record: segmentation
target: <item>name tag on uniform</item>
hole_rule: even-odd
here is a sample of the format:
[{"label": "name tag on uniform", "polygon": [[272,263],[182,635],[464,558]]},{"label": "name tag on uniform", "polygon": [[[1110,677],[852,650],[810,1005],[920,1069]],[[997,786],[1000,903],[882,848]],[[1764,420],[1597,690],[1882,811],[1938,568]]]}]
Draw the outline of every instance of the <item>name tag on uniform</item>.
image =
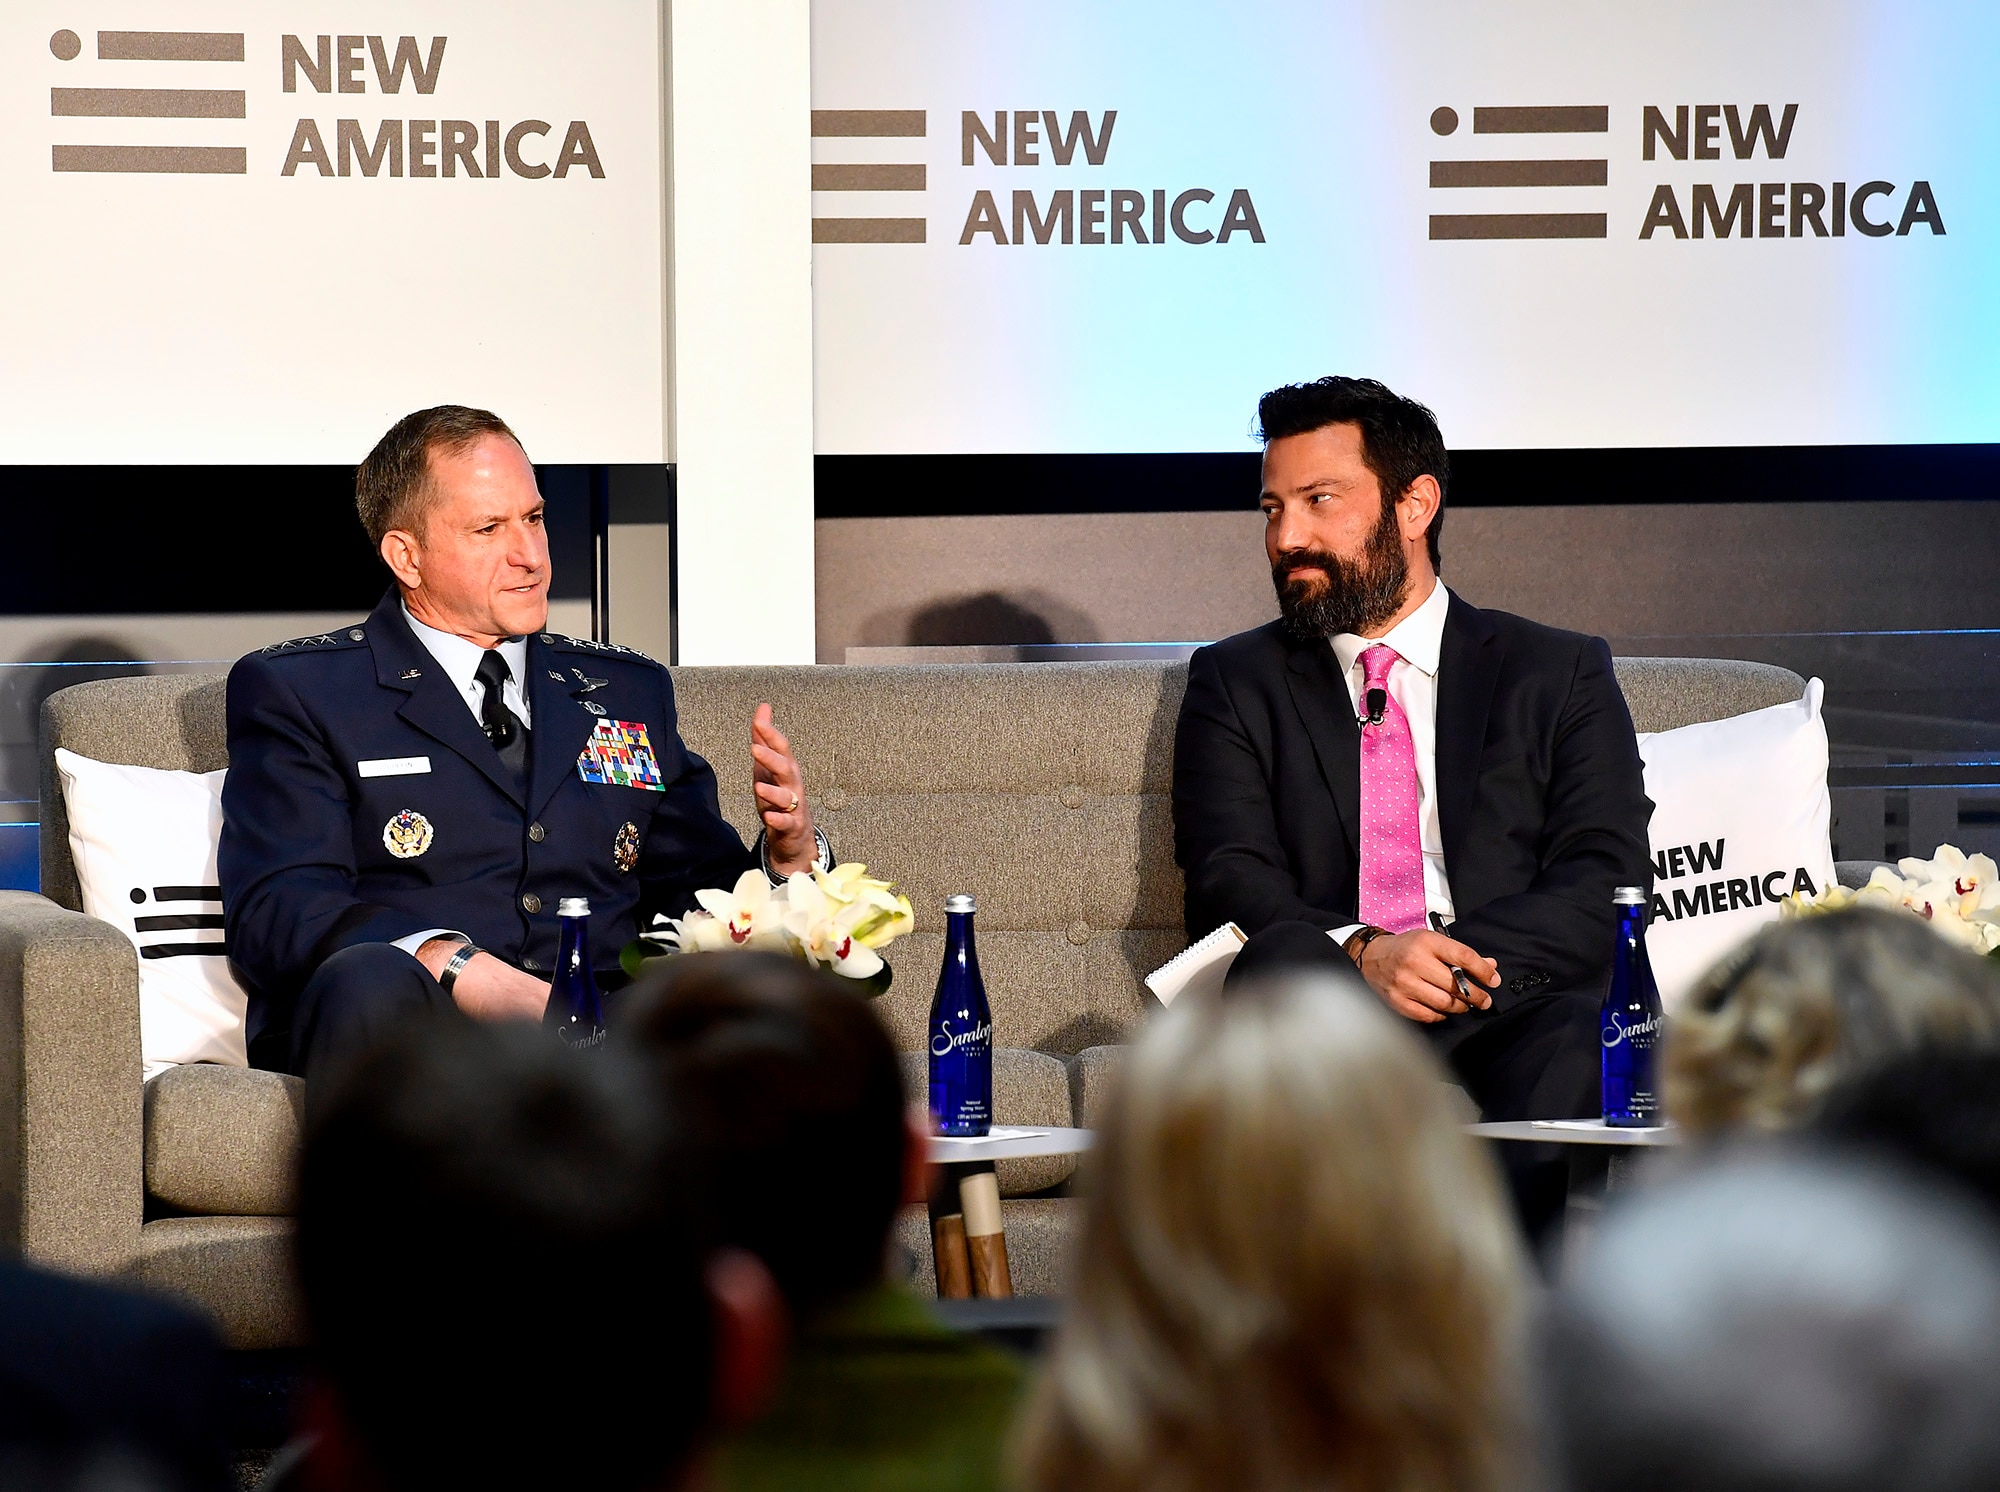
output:
[{"label": "name tag on uniform", "polygon": [[425,756],[361,760],[356,763],[358,775],[363,778],[429,774],[432,770],[429,757]]}]

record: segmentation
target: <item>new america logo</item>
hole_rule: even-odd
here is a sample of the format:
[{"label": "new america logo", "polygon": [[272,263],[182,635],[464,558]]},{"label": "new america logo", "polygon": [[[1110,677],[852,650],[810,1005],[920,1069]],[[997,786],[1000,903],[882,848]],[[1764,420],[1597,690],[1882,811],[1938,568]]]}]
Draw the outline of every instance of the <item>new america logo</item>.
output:
[{"label": "new america logo", "polygon": [[[1692,180],[1657,184],[1636,233],[1640,240],[1781,239],[1908,236],[1920,226],[1936,237],[1946,232],[1932,184],[1919,178],[1904,186],[1886,179],[1852,180],[1859,172],[1817,181]],[[1645,105],[1639,115],[1641,163],[1750,161],[1783,162],[1791,148],[1801,106],[1760,103]],[[1564,153],[1543,157],[1432,159],[1428,185],[1434,190],[1556,188],[1577,207],[1599,208],[1610,179],[1610,157]],[[1427,217],[1430,240],[1603,239],[1611,232],[1609,211],[1433,212]],[[1536,138],[1547,151],[1560,150],[1563,137],[1607,135],[1611,128],[1611,105],[1475,106],[1471,134]],[[1438,137],[1454,137],[1462,123],[1458,110],[1444,105],[1431,113],[1429,127]],[[1698,167],[1688,175],[1721,176],[1721,169]]]},{"label": "new america logo", "polygon": [[[974,187],[965,201],[958,245],[1216,245],[1266,242],[1250,191],[1179,185],[1106,187],[1052,186],[1046,189]],[[959,120],[961,167],[1068,169],[1105,166],[1111,160],[1118,110],[962,110]],[[813,163],[814,193],[927,193],[929,168],[920,160]],[[813,110],[814,140],[914,141],[928,138],[928,114],[922,110]],[[814,209],[814,243],[924,243],[929,225],[918,199],[907,215],[878,216]],[[900,144],[880,147],[880,155],[918,156],[922,146]]]}]

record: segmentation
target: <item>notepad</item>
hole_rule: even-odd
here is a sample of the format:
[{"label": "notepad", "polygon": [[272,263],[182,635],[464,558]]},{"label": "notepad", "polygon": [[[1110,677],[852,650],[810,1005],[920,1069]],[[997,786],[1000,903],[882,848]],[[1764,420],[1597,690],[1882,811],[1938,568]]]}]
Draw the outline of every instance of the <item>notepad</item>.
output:
[{"label": "notepad", "polygon": [[1145,977],[1145,985],[1163,1005],[1169,1005],[1182,994],[1191,991],[1198,997],[1219,994],[1224,977],[1248,937],[1233,921],[1224,924]]}]

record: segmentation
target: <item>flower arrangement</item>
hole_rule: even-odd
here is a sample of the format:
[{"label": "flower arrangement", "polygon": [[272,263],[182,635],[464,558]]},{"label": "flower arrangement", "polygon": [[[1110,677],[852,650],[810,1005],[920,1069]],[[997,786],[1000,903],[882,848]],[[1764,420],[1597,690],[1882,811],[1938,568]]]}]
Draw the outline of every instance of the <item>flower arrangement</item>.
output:
[{"label": "flower arrangement", "polygon": [[1879,866],[1862,889],[1831,884],[1816,896],[1796,892],[1781,903],[1781,915],[1789,917],[1822,913],[1854,905],[1869,905],[1903,909],[1926,920],[1941,935],[1977,953],[2000,959],[2000,867],[1984,853],[1968,856],[1955,846],[1944,844],[1927,860],[1911,857],[1900,860],[1895,870]]},{"label": "flower arrangement", "polygon": [[893,892],[893,883],[867,877],[865,864],[846,862],[827,872],[796,873],[774,888],[761,870],[746,871],[731,890],[705,889],[695,893],[699,908],[680,918],[655,917],[653,927],[625,949],[620,961],[631,975],[648,959],[679,953],[751,949],[787,953],[841,976],[866,983],[872,995],[889,987],[891,972],[879,951],[915,927],[910,900]]}]

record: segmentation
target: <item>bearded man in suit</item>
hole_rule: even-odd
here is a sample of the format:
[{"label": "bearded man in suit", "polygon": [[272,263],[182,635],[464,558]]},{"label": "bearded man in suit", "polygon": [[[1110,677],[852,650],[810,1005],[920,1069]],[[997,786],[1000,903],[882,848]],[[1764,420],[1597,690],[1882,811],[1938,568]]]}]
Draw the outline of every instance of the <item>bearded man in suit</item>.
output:
[{"label": "bearded man in suit", "polygon": [[[1468,605],[1438,579],[1449,460],[1432,412],[1372,380],[1332,377],[1272,391],[1260,400],[1266,550],[1280,602],[1280,619],[1195,652],[1177,728],[1173,802],[1190,937],[1233,920],[1251,937],[1229,973],[1232,982],[1278,966],[1321,964],[1360,982],[1428,1038],[1488,1119],[1571,1118],[1599,1112],[1597,1010],[1614,958],[1616,886],[1650,886],[1649,815],[1635,733],[1604,641]],[[1566,1170],[1546,1146],[1502,1147],[1525,1223],[1537,1234],[1562,1210]]]}]

